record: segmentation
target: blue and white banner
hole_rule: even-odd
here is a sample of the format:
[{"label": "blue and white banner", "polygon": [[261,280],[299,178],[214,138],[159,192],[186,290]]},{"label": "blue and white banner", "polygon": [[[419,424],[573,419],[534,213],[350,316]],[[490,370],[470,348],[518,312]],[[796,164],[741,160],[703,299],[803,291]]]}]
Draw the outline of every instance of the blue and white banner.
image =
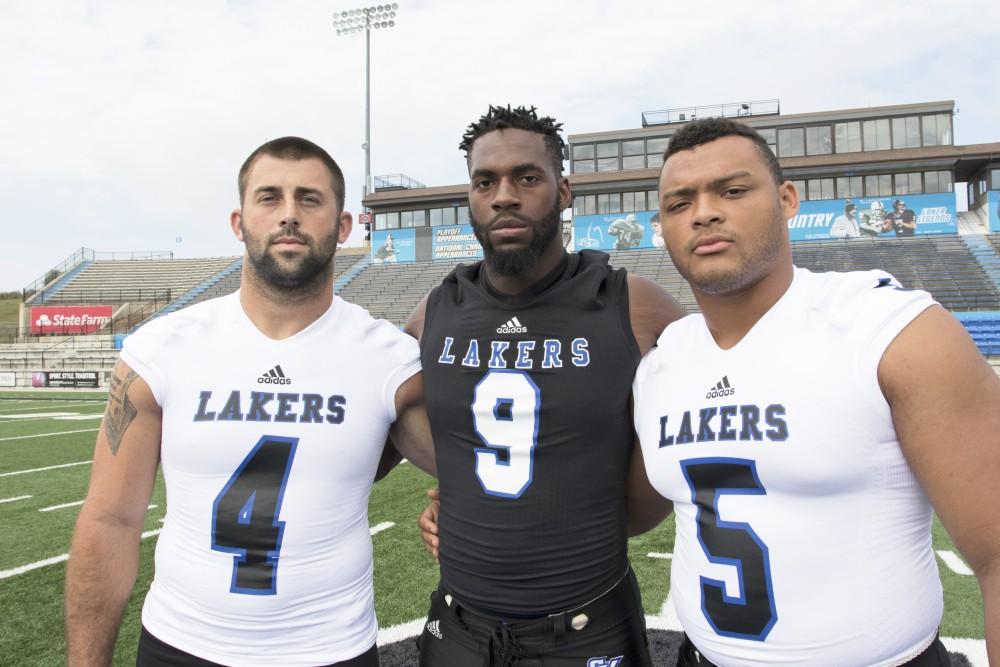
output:
[{"label": "blue and white banner", "polygon": [[432,238],[432,259],[436,260],[443,259],[468,259],[477,260],[483,257],[482,247],[475,237],[471,225],[451,225],[431,228]]},{"label": "blue and white banner", "polygon": [[989,223],[989,228],[990,232],[1000,232],[1000,191],[993,190],[987,192],[987,211]]},{"label": "blue and white banner", "polygon": [[636,212],[596,215],[584,215],[573,217],[573,240],[575,250],[589,249],[610,250],[663,247],[663,241],[659,225],[658,211],[643,211]]},{"label": "blue and white banner", "polygon": [[373,231],[371,241],[371,262],[377,264],[385,263],[408,262],[415,262],[415,234],[413,228],[407,229],[397,229]]},{"label": "blue and white banner", "polygon": [[957,234],[956,202],[954,193],[928,194],[867,198],[802,201],[797,215],[788,220],[789,235],[792,241],[861,237],[889,237],[934,234]]}]

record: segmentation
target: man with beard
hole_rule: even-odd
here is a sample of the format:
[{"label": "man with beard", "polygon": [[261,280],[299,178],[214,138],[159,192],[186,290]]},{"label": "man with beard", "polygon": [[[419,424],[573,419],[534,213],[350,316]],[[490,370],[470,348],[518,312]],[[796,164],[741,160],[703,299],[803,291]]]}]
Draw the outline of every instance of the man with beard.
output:
[{"label": "man with beard", "polygon": [[[691,122],[671,137],[659,178],[660,208],[666,246],[677,269],[690,284],[701,311],[668,327],[637,371],[634,390],[636,425],[650,482],[676,510],[676,536],[671,576],[672,597],[687,638],[679,665],[940,666],[950,661],[937,636],[944,601],[931,540],[932,508],[979,579],[991,665],[1000,661],[1000,524],[994,514],[1000,503],[1000,382],[959,323],[925,292],[906,290],[884,271],[814,273],[794,267],[786,222],[798,212],[798,194],[763,139],[754,130],[723,118]],[[654,511],[670,504],[653,495],[640,505]]]},{"label": "man with beard", "polygon": [[572,202],[568,182],[562,175],[563,144],[558,123],[527,108],[494,108],[470,126],[462,142],[470,175],[469,206],[473,229],[484,250],[484,261],[455,269],[418,307],[407,328],[420,339],[428,413],[434,438],[440,481],[440,587],[433,595],[428,621],[419,643],[422,666],[535,663],[544,654],[544,665],[650,665],[644,634],[644,613],[626,551],[626,508],[630,470],[645,482],[629,413],[630,387],[636,366],[666,324],[683,314],[676,302],[652,282],[609,267],[607,254],[590,251],[566,253],[559,234],[561,212]]},{"label": "man with beard", "polygon": [[143,607],[137,665],[255,664],[369,666],[378,664],[372,582],[372,550],[367,519],[367,499],[387,435],[411,461],[433,474],[434,462],[423,408],[418,347],[411,337],[333,294],[334,253],[351,231],[352,217],[343,209],[345,184],[340,168],[323,149],[299,137],[286,137],[266,143],[249,156],[239,173],[240,208],[231,212],[232,233],[246,245],[239,292],[152,321],[126,340],[112,379],[107,410],[97,440],[89,492],[77,522],[67,574],[66,617],[69,665],[110,665],[117,631],[137,573],[140,538],[158,464],[162,459],[169,509],[156,549],[156,573]]}]

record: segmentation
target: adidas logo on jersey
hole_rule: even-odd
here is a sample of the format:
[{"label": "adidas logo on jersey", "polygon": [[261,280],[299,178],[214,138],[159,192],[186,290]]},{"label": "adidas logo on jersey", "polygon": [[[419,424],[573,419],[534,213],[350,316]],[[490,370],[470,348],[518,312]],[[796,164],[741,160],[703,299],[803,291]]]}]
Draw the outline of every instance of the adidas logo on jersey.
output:
[{"label": "adidas logo on jersey", "polygon": [[434,636],[438,639],[443,639],[443,635],[440,629],[440,624],[439,620],[435,620],[427,623],[426,628],[429,633]]},{"label": "adidas logo on jersey", "polygon": [[520,323],[517,317],[515,316],[496,329],[496,332],[501,334],[508,333],[527,333],[526,327]]},{"label": "adidas logo on jersey", "polygon": [[727,376],[724,376],[714,387],[710,388],[705,398],[714,398],[728,396],[735,394],[735,388],[731,386]]},{"label": "adidas logo on jersey", "polygon": [[279,364],[277,365],[263,374],[258,379],[258,383],[263,384],[289,385],[291,384],[291,380],[285,376]]}]

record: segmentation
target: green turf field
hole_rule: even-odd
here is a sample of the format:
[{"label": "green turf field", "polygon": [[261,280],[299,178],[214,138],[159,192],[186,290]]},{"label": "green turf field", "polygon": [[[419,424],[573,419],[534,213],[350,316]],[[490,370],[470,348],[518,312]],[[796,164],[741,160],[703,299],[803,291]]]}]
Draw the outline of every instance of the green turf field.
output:
[{"label": "green turf field", "polygon": [[[0,598],[4,612],[0,634],[0,664],[42,666],[64,664],[62,597],[66,562],[30,567],[66,553],[79,505],[40,511],[44,508],[83,501],[88,483],[91,456],[104,401],[84,400],[99,395],[78,393],[46,394],[49,400],[38,400],[39,393],[0,393],[0,549]],[[369,512],[370,525],[393,524],[374,535],[376,604],[380,625],[385,628],[420,619],[426,612],[428,597],[437,580],[436,566],[424,552],[414,521],[425,505],[424,494],[434,481],[410,465],[401,465],[373,489]],[[673,523],[671,519],[654,531],[630,542],[630,555],[641,585],[647,615],[659,616],[668,591],[669,561],[648,555],[673,552]],[[982,638],[982,602],[974,576],[954,573],[943,561],[939,561],[946,606],[941,636]],[[152,576],[153,536],[143,541],[139,579],[121,631],[115,665],[134,665],[141,602]],[[162,478],[156,486],[146,520],[146,531],[158,530],[166,511]],[[956,551],[944,531],[935,524],[934,549]]]}]

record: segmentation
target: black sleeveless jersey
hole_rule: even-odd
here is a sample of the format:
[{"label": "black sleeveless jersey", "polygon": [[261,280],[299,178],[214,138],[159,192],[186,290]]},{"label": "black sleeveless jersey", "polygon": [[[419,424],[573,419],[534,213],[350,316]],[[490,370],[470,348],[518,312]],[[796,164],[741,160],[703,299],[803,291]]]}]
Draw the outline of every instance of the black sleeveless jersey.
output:
[{"label": "black sleeveless jersey", "polygon": [[627,569],[625,482],[634,435],[628,401],[640,353],[630,325],[625,271],[609,268],[607,254],[585,251],[569,255],[559,268],[517,297],[502,296],[485,284],[481,263],[456,268],[428,297],[421,349],[427,408],[434,439],[441,494],[439,523],[442,583],[450,592],[474,607],[512,616],[538,616],[573,608],[607,591]]}]

